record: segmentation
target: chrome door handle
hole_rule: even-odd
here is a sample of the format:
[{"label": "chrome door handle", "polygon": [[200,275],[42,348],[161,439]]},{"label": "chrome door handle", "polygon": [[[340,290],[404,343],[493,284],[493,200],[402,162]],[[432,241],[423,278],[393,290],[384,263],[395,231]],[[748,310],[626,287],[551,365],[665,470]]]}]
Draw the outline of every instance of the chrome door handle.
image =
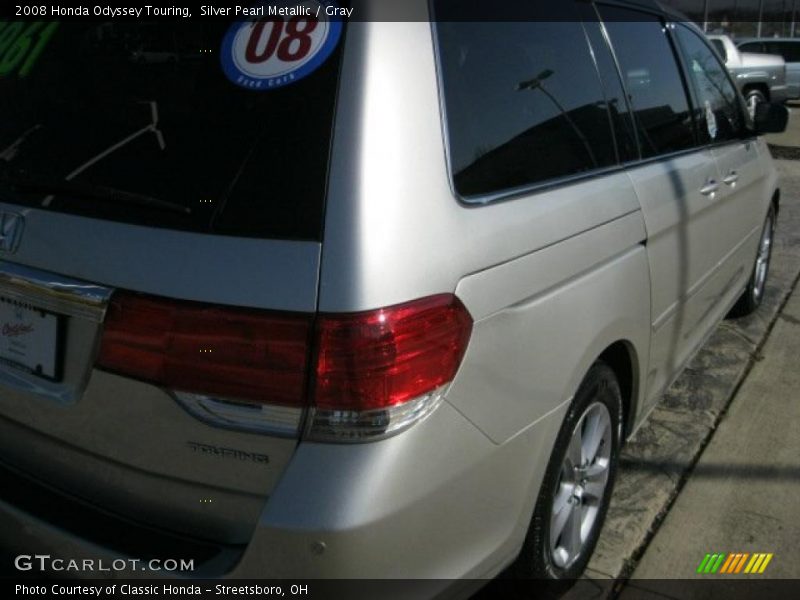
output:
[{"label": "chrome door handle", "polygon": [[724,183],[728,185],[732,185],[736,183],[738,181],[739,177],[738,173],[735,171],[731,171],[723,180]]},{"label": "chrome door handle", "polygon": [[710,196],[714,195],[719,189],[719,184],[716,180],[710,179],[707,184],[700,189],[700,193],[703,195]]}]

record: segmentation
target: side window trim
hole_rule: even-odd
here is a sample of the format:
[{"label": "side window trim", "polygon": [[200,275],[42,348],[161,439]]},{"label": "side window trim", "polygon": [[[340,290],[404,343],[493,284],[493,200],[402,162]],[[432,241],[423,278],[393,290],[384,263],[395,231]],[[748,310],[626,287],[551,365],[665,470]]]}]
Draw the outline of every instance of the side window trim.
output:
[{"label": "side window trim", "polygon": [[696,148],[704,148],[707,146],[702,141],[700,130],[701,125],[698,121],[698,111],[703,109],[699,106],[699,100],[695,95],[694,83],[687,69],[679,42],[675,33],[676,23],[664,17],[662,20],[671,48],[673,56],[678,68],[690,111],[693,126],[695,145]]},{"label": "side window trim", "polygon": [[[440,41],[436,18],[429,21],[433,51],[439,109],[440,133],[443,145],[448,184],[451,194],[461,203],[466,205],[487,203],[476,203],[470,202],[460,196],[455,186],[450,136],[448,130],[448,112],[444,94],[444,76],[440,51]],[[429,0],[429,9],[435,17],[433,0]]]},{"label": "side window trim", "polygon": [[[643,155],[641,141],[639,137],[639,132],[634,119],[634,109],[622,73],[621,67],[615,50],[610,40],[610,37],[598,9],[597,4],[593,3],[592,6],[593,11],[599,25],[600,31],[607,50],[610,54],[619,83],[623,91],[624,100],[627,111],[627,118],[635,140],[637,153],[636,158],[624,162],[623,164],[628,164],[637,162],[642,160]],[[618,148],[617,155],[620,155]]]},{"label": "side window trim", "polygon": [[[702,108],[700,105],[700,97],[696,88],[694,80],[691,74],[690,67],[685,58],[684,50],[676,33],[676,27],[681,26],[672,21],[667,21],[665,25],[667,32],[667,36],[670,41],[675,59],[678,65],[690,108],[690,112],[693,124],[696,148],[706,148],[709,144],[702,142],[702,137],[700,133],[702,124],[699,119]],[[717,54],[715,51],[714,55],[716,58]]]},{"label": "side window trim", "polygon": [[600,83],[600,88],[606,108],[606,116],[615,154],[617,165],[621,164],[621,154],[609,106],[608,98],[596,54],[596,50],[593,46],[586,28],[585,22],[581,21],[581,26],[586,44],[587,45],[594,69]]}]

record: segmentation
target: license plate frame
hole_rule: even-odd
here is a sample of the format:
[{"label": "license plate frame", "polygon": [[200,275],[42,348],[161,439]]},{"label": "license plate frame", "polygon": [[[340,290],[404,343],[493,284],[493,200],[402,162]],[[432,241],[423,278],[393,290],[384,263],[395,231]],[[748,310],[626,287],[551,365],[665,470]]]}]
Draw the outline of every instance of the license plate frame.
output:
[{"label": "license plate frame", "polygon": [[52,382],[60,382],[63,377],[63,346],[65,334],[65,316],[40,308],[27,302],[13,299],[6,296],[0,290],[0,363],[33,376]]}]

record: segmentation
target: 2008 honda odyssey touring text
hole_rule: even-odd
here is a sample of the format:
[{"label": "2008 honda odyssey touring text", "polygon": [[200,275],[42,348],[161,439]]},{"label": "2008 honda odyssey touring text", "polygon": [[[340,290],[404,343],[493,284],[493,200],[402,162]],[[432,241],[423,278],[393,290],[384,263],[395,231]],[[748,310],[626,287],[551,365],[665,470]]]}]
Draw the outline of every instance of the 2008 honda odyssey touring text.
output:
[{"label": "2008 honda odyssey touring text", "polygon": [[[763,103],[752,121],[724,66],[698,28],[652,2],[565,2],[546,10],[537,2],[492,6],[478,1],[416,0],[403,7],[423,18],[381,21],[381,3],[352,3],[356,20],[298,15],[244,20],[4,22],[0,24],[0,515],[1,545],[14,555],[40,553],[69,558],[192,558],[195,576],[293,578],[485,578],[509,567],[521,578],[572,580],[586,567],[608,507],[620,448],[725,314],[752,312],[763,298],[779,198],[777,176],[761,133],[785,128],[786,108]],[[330,0],[305,0],[305,6],[338,7]]]}]

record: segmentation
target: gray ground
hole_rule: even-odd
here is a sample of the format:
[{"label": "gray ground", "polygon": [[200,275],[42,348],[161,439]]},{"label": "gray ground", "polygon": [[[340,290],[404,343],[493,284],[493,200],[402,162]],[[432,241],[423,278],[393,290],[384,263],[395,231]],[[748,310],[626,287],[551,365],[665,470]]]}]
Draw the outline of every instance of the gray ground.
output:
[{"label": "gray ground", "polygon": [[800,521],[797,517],[800,504],[800,292],[796,290],[783,310],[761,352],[761,357],[747,377],[677,500],[633,573],[633,579],[651,579],[693,576],[704,555],[709,552],[775,553],[762,576],[774,578],[800,578]]}]

